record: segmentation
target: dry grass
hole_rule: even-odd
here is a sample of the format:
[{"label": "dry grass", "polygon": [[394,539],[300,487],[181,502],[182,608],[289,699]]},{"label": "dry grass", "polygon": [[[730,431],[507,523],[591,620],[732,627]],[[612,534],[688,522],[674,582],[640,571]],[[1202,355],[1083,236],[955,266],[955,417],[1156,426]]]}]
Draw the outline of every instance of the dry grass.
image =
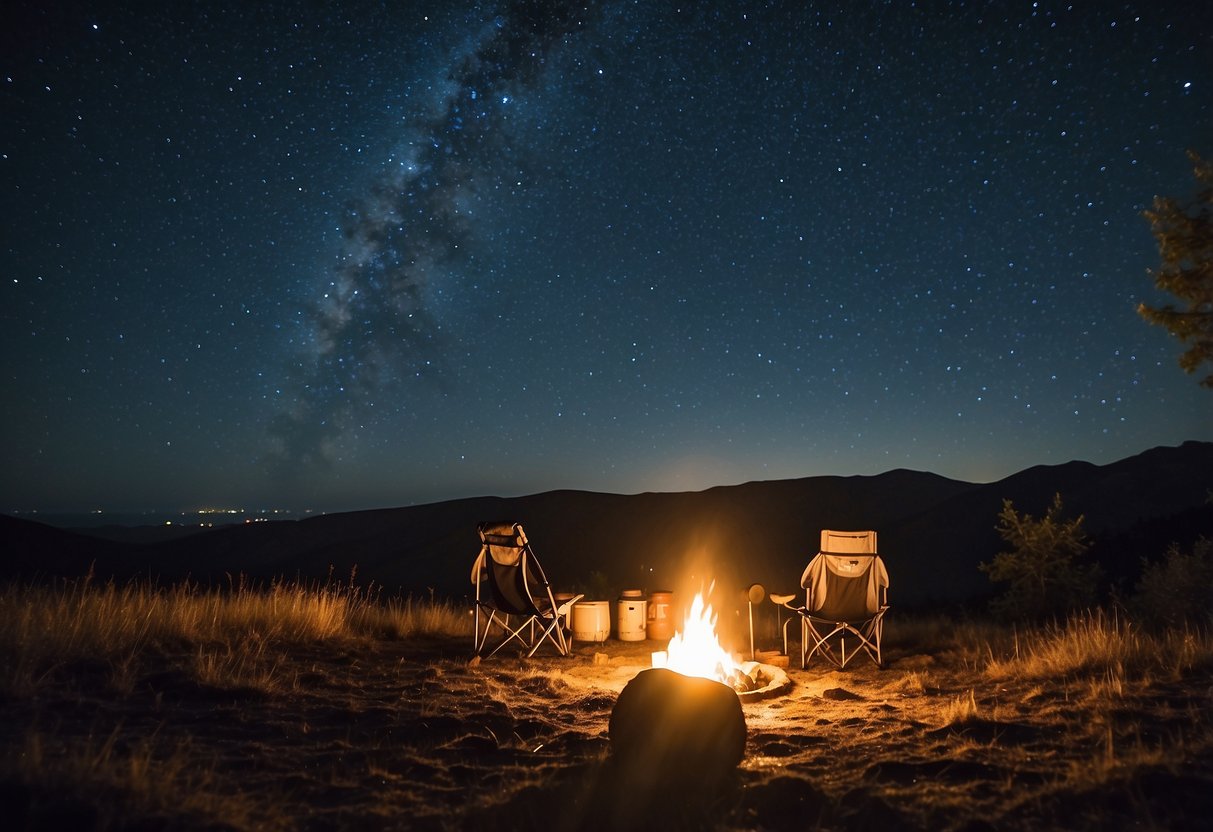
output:
[{"label": "dry grass", "polygon": [[1144,796],[1142,783],[1155,779],[1181,781],[1213,754],[1213,726],[1204,707],[1193,703],[1213,704],[1209,673],[1213,666],[1213,639],[1208,632],[1189,629],[1145,630],[1117,614],[1096,610],[1039,629],[1016,633],[1010,646],[997,650],[988,644],[983,676],[1016,697],[1023,712],[1033,713],[1046,724],[1067,725],[1071,741],[1086,752],[1072,755],[1045,793],[1064,801],[1069,794],[1131,794],[1128,809],[1140,822],[1152,827],[1157,806]]},{"label": "dry grass", "polygon": [[18,697],[31,695],[57,668],[78,660],[105,661],[112,665],[111,686],[116,690],[130,689],[133,669],[145,652],[186,645],[196,648],[196,672],[201,681],[221,687],[270,687],[274,682],[274,662],[264,653],[269,644],[297,644],[424,635],[466,635],[470,640],[471,624],[467,611],[443,600],[380,599],[374,589],[332,583],[317,585],[277,582],[262,588],[238,582],[223,590],[205,589],[189,583],[167,588],[144,583],[98,585],[87,578],[49,586],[9,585],[0,590],[0,693]]},{"label": "dry grass", "polygon": [[5,760],[8,775],[24,785],[60,797],[37,821],[46,828],[120,828],[131,816],[145,818],[147,826],[181,827],[213,825],[217,820],[232,828],[286,829],[285,819],[266,815],[255,797],[219,786],[210,768],[199,767],[185,745],[164,749],[154,736],[137,741],[125,748],[117,728],[102,739],[94,736],[65,744],[33,728],[27,732],[17,760]]},{"label": "dry grass", "polygon": [[[83,581],[51,587],[10,586],[0,591],[0,696],[10,717],[0,728],[0,815],[27,827],[61,828],[516,828],[498,817],[528,818],[540,803],[615,809],[633,798],[609,791],[606,730],[615,696],[652,649],[644,644],[579,645],[574,657],[522,659],[504,653],[471,667],[468,609],[431,598],[381,600],[374,591],[341,585],[203,588],[99,585]],[[1115,616],[1097,612],[1038,630],[1017,632],[978,620],[891,618],[885,640],[886,670],[858,661],[843,672],[824,666],[789,670],[795,684],[787,696],[746,706],[750,740],[737,785],[714,792],[721,828],[786,828],[790,818],[818,818],[826,828],[961,828],[972,822],[1011,829],[1180,826],[1202,816],[1213,787],[1213,639],[1198,632],[1145,633]],[[859,789],[876,816],[853,815],[848,795]],[[478,791],[486,780],[499,785],[501,792]],[[824,697],[840,687],[848,696]]]},{"label": "dry grass", "polygon": [[406,638],[419,635],[464,636],[470,638],[473,625],[470,609],[463,607],[457,607],[449,602],[433,599],[417,599],[410,595],[404,599],[390,598],[382,608],[376,607],[372,616],[371,607],[367,607],[367,620],[363,626],[364,631],[379,633],[390,638]]},{"label": "dry grass", "polygon": [[1158,676],[1164,679],[1180,679],[1194,669],[1213,666],[1213,635],[1188,629],[1145,632],[1113,613],[1096,610],[1085,614],[1072,617],[1064,623],[1017,635],[1012,652],[999,651],[992,645],[987,645],[989,656],[984,672],[992,679],[1046,679],[1081,675],[1098,677],[1110,681]]},{"label": "dry grass", "polygon": [[[69,710],[99,696],[138,702],[148,687],[148,674],[161,679],[149,709],[154,714],[164,709],[164,694],[181,696],[182,684],[210,694],[290,702],[304,687],[328,676],[302,664],[291,653],[325,648],[355,649],[386,637],[442,636],[472,639],[468,611],[442,600],[380,599],[373,590],[332,583],[312,586],[280,582],[260,588],[237,582],[219,591],[188,584],[165,588],[149,584],[96,584],[87,578],[49,586],[9,585],[0,590],[0,701],[38,705],[43,699],[64,701]],[[31,726],[0,758],[0,778],[40,797],[34,826],[101,829],[119,827],[130,817],[145,818],[150,826],[273,829],[293,826],[281,812],[266,812],[265,806],[289,804],[289,800],[254,799],[215,773],[219,764],[191,750],[187,741],[167,746],[153,735],[130,739],[131,728],[120,723],[103,738],[62,729],[57,718],[50,727]]]},{"label": "dry grass", "polygon": [[929,647],[935,653],[943,652],[967,665],[975,668],[981,666],[993,652],[1011,649],[1014,635],[1005,628],[988,619],[968,616],[935,614],[931,615],[904,615],[891,617],[886,622],[883,644],[889,649],[911,651],[922,650]]}]

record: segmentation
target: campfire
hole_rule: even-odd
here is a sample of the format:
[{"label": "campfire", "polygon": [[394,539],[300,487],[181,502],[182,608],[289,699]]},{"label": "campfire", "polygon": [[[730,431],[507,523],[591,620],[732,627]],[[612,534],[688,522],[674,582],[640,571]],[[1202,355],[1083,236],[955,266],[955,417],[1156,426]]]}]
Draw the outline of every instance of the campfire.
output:
[{"label": "campfire", "polygon": [[758,691],[770,685],[774,680],[766,666],[753,662],[738,663],[721,645],[716,634],[716,615],[701,593],[696,594],[681,630],[676,631],[666,650],[652,655],[653,667],[664,667],[686,676],[700,677],[722,682],[741,694]]}]

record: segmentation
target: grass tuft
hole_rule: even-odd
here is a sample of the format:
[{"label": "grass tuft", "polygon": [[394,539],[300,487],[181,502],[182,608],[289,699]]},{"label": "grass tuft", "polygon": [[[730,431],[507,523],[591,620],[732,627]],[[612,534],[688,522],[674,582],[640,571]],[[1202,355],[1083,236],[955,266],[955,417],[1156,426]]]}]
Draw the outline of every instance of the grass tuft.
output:
[{"label": "grass tuft", "polygon": [[979,710],[974,689],[970,689],[966,694],[962,694],[943,706],[942,711],[943,723],[942,727],[956,726],[975,721],[979,718]]}]

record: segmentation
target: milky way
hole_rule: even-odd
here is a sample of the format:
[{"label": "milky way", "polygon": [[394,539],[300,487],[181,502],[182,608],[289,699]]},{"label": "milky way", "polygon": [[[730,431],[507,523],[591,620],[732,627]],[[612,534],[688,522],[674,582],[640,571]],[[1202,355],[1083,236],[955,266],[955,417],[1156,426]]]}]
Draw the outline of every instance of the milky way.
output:
[{"label": "milky way", "polygon": [[494,175],[509,144],[504,124],[511,102],[521,96],[544,71],[550,49],[578,35],[589,22],[589,12],[573,4],[517,1],[492,18],[453,61],[427,114],[410,124],[402,159],[392,161],[364,198],[346,208],[343,232],[345,243],[339,267],[308,316],[310,356],[302,366],[299,397],[273,421],[271,432],[277,440],[271,460],[282,472],[297,476],[310,466],[331,462],[332,440],[343,432],[354,411],[373,405],[384,387],[403,384],[408,378],[436,377],[441,373],[442,333],[428,306],[433,286],[456,278],[473,241],[472,197]]}]

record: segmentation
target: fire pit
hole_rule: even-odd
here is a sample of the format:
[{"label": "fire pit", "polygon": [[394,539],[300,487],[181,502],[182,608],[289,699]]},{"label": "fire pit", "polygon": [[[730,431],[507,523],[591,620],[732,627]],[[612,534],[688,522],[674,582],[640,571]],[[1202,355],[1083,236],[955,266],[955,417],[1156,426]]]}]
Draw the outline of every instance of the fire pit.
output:
[{"label": "fire pit", "polygon": [[753,661],[739,662],[721,646],[716,634],[716,617],[710,605],[705,602],[702,593],[697,593],[681,630],[676,631],[666,650],[652,654],[653,667],[664,667],[687,676],[707,678],[720,682],[732,688],[743,702],[754,701],[782,694],[791,686],[791,680],[785,670],[772,665]]}]

